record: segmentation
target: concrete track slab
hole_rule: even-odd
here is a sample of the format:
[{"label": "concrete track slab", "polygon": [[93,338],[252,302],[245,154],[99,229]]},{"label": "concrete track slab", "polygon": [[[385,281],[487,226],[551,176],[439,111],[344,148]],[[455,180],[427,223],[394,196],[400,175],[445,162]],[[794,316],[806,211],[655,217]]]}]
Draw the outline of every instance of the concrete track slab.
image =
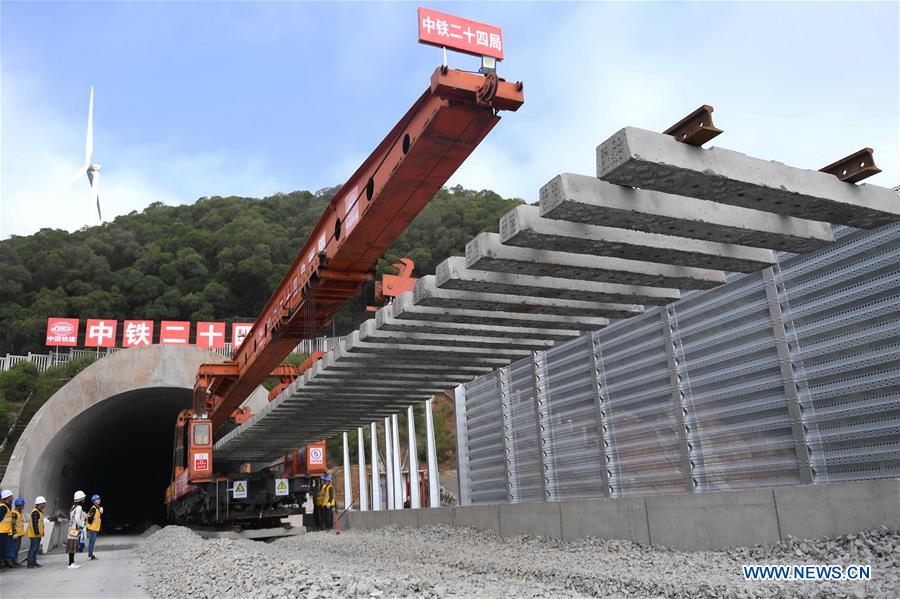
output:
[{"label": "concrete track slab", "polygon": [[767,249],[625,229],[546,219],[539,216],[539,208],[535,206],[518,206],[503,216],[500,223],[500,240],[504,245],[553,251],[602,256],[737,272],[755,272],[776,263],[775,253]]},{"label": "concrete track slab", "polygon": [[550,276],[569,279],[682,289],[707,289],[725,283],[725,272],[712,270],[615,258],[592,256],[506,246],[501,243],[497,234],[481,233],[466,245],[466,266],[471,269],[539,276]]},{"label": "concrete track slab", "polygon": [[[502,337],[516,339],[537,339],[562,340],[574,338],[580,333],[576,330],[566,330],[546,329],[530,327],[511,327],[484,325],[473,327],[469,325],[458,323],[421,320],[405,320],[392,317],[392,306],[388,309],[381,309],[376,314],[376,321],[378,329],[383,331],[421,333],[430,334],[457,335],[492,337]],[[464,260],[459,258],[460,264],[464,266]]]},{"label": "concrete track slab", "polygon": [[607,318],[566,316],[555,314],[529,314],[499,311],[438,308],[414,305],[411,291],[400,295],[393,303],[393,316],[399,320],[415,320],[441,322],[452,322],[477,327],[482,325],[495,326],[529,326],[567,330],[575,329],[584,330],[594,330],[602,328],[610,324]]},{"label": "concrete track slab", "polygon": [[478,362],[482,359],[505,360],[513,360],[530,355],[530,351],[515,349],[484,349],[464,347],[435,347],[431,346],[393,343],[376,343],[359,340],[358,331],[354,331],[352,343],[348,344],[346,352],[363,356],[370,355],[384,360],[384,354],[390,354],[391,359],[406,360],[418,363],[436,362],[445,364]]},{"label": "concrete track slab", "polygon": [[799,253],[811,252],[834,241],[831,224],[796,218],[646,189],[641,189],[611,184],[594,177],[565,173],[556,177],[540,189],[540,217],[586,224],[620,228]]},{"label": "concrete track slab", "polygon": [[835,176],[818,171],[795,168],[773,161],[762,160],[721,148],[703,149],[678,142],[671,136],[627,126],[597,147],[597,176],[610,183],[659,191],[771,212],[784,215],[868,229],[900,221],[900,200],[891,189],[868,184],[854,184],[842,182]]},{"label": "concrete track slab", "polygon": [[585,281],[549,277],[474,270],[466,267],[464,257],[452,257],[437,265],[435,276],[435,283],[438,288],[459,291],[519,295],[557,299],[661,305],[680,299],[680,293],[677,289]]},{"label": "concrete track slab", "polygon": [[553,345],[553,340],[530,339],[441,334],[427,334],[404,331],[396,332],[379,330],[375,322],[370,320],[363,323],[359,330],[361,340],[383,343],[401,343],[415,345],[509,349],[522,349],[539,350],[548,348]]},{"label": "concrete track slab", "polygon": [[434,277],[430,275],[419,279],[413,290],[413,300],[417,305],[458,309],[490,310],[497,309],[508,312],[537,313],[549,313],[576,316],[614,318],[626,318],[643,313],[643,305],[623,304],[569,300],[560,300],[499,294],[477,293],[439,289],[435,284]]}]

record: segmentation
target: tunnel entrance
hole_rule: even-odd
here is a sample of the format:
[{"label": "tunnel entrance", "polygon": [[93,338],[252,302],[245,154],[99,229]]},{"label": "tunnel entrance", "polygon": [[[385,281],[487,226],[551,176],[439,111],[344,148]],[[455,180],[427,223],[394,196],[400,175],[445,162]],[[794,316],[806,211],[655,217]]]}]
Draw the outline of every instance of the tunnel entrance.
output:
[{"label": "tunnel entrance", "polygon": [[171,479],[173,434],[178,411],[191,407],[192,394],[190,389],[158,387],[137,389],[113,396],[88,408],[66,424],[47,447],[41,458],[46,474],[42,479],[48,491],[38,493],[55,498],[59,506],[49,506],[67,512],[73,492],[83,490],[89,498],[95,493],[101,495],[104,508],[103,527],[105,533],[139,533],[151,524],[163,524],[165,515],[164,500],[165,489]]}]

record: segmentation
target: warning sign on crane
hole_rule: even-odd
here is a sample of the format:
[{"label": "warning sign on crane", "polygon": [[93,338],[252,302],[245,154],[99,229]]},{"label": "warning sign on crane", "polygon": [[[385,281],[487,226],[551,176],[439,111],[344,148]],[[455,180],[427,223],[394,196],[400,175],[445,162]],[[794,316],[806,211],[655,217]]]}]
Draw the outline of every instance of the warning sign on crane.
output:
[{"label": "warning sign on crane", "polygon": [[287,496],[289,488],[288,485],[288,479],[284,478],[275,478],[275,496]]},{"label": "warning sign on crane", "polygon": [[247,492],[247,480],[236,480],[233,487],[232,491],[233,495],[233,499],[246,499],[248,495]]},{"label": "warning sign on crane", "polygon": [[443,47],[478,56],[487,56],[500,60],[504,59],[502,32],[499,27],[494,26],[420,7],[418,11],[418,26],[420,43]]}]

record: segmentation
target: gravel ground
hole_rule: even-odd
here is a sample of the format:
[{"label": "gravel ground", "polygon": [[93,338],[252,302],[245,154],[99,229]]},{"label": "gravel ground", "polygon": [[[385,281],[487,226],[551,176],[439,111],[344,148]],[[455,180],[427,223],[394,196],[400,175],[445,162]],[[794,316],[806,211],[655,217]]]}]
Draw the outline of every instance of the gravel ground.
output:
[{"label": "gravel ground", "polygon": [[[156,598],[192,597],[299,598],[382,596],[463,597],[687,597],[693,599],[709,597],[900,597],[900,531],[883,529],[838,538],[812,541],[787,540],[773,547],[738,548],[720,552],[680,552],[621,541],[590,539],[568,542],[530,537],[503,539],[489,532],[439,527],[412,530],[393,527],[370,531],[349,531],[342,534],[312,533],[267,543],[239,540],[204,540],[186,528],[172,526],[151,535],[139,549],[146,589]],[[740,564],[871,564],[871,582],[748,582],[740,575]]]}]

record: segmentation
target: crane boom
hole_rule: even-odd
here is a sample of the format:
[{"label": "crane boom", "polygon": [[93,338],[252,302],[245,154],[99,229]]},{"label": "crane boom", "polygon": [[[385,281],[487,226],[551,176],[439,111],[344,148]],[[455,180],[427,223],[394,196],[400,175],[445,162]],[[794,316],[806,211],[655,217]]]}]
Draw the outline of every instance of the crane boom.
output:
[{"label": "crane boom", "polygon": [[198,374],[194,391],[194,413],[207,414],[216,431],[264,379],[270,375],[301,340],[314,335],[349,300],[357,296],[363,284],[372,278],[377,261],[492,129],[500,119],[499,110],[516,110],[525,102],[522,84],[503,81],[492,72],[485,75],[449,69],[445,66],[434,70],[429,87],[332,199],[231,361],[220,364],[204,364]]}]

